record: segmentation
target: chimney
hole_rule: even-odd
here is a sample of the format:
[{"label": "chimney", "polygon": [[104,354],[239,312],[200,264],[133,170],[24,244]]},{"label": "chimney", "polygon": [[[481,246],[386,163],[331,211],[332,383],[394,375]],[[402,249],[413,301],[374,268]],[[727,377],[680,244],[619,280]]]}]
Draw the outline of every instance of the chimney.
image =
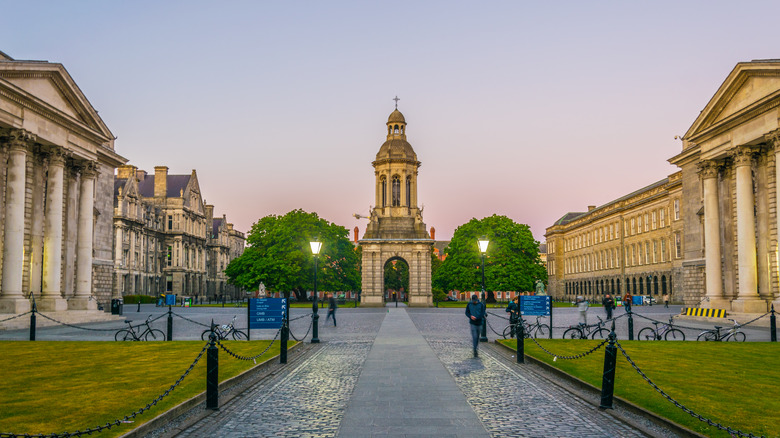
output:
[{"label": "chimney", "polygon": [[144,181],[145,177],[147,176],[147,172],[144,170],[139,169],[137,170],[136,171],[136,178],[140,181]]},{"label": "chimney", "polygon": [[431,239],[434,240],[435,240],[435,228],[433,227],[431,227],[430,231]]},{"label": "chimney", "polygon": [[120,165],[117,169],[117,179],[128,179],[136,173],[137,167],[130,165]]},{"label": "chimney", "polygon": [[206,204],[204,205],[205,209],[205,215],[207,220],[207,224],[210,225],[213,220],[213,214],[214,206],[212,205]]},{"label": "chimney", "polygon": [[588,212],[589,212],[596,209],[596,206],[594,205],[590,205],[586,208],[588,208]]},{"label": "chimney", "polygon": [[358,240],[359,230],[359,229],[356,225],[356,227],[354,227],[354,241],[356,244]]},{"label": "chimney", "polygon": [[167,197],[167,182],[168,166],[155,166],[154,195],[156,197]]}]

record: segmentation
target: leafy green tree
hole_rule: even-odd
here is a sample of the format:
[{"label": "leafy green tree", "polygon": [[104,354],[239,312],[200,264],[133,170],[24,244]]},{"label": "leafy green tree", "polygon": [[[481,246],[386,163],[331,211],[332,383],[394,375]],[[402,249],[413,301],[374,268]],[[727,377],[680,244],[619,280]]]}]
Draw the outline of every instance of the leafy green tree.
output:
[{"label": "leafy green tree", "polygon": [[359,266],[359,255],[348,238],[349,234],[346,228],[333,224],[313,213],[309,213],[299,209],[291,211],[283,216],[270,215],[260,219],[252,227],[247,236],[247,247],[242,255],[230,262],[225,271],[230,283],[248,290],[256,290],[261,282],[271,291],[293,292],[298,300],[306,300],[306,291],[313,290],[314,276],[314,257],[311,252],[310,241],[317,237],[323,243],[318,262],[318,291],[343,291],[359,289],[361,278]]},{"label": "leafy green tree", "polygon": [[481,255],[477,242],[483,235],[490,241],[485,260],[485,283],[489,301],[495,301],[493,291],[532,291],[534,281],[539,278],[546,283],[547,275],[539,255],[539,243],[533,237],[528,225],[516,223],[505,216],[494,215],[480,220],[473,219],[457,228],[450,243],[445,250],[447,257],[433,275],[433,287],[443,290],[477,291],[481,289]]},{"label": "leafy green tree", "polygon": [[402,260],[396,260],[387,262],[384,269],[384,282],[386,290],[400,291],[402,289],[408,293],[409,287],[409,268],[407,263]]}]

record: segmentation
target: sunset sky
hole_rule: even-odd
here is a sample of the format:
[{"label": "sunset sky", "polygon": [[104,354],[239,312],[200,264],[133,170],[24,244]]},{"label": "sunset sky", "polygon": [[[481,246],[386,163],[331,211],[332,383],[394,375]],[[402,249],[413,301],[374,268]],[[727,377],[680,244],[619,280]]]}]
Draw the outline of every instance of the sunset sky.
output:
[{"label": "sunset sky", "polygon": [[397,96],[408,125],[408,138],[420,160],[418,199],[424,206],[424,220],[440,240],[449,239],[460,224],[497,213],[530,226],[536,239],[544,242],[544,230],[568,211],[585,211],[588,205],[600,205],[659,180],[676,171],[666,160],[681,151],[679,140],[737,62],[780,57],[779,1],[529,2],[395,1],[391,2],[77,1],[0,1],[0,50],[19,60],[46,60],[63,64],[117,138],[116,149],[128,162],[152,173],[155,165],[167,165],[171,174],[187,174],[196,168],[204,198],[240,230],[247,231],[258,218],[300,208],[364,234],[366,221],[353,218],[354,213],[366,215],[374,200],[373,158],[385,139],[385,123]]}]

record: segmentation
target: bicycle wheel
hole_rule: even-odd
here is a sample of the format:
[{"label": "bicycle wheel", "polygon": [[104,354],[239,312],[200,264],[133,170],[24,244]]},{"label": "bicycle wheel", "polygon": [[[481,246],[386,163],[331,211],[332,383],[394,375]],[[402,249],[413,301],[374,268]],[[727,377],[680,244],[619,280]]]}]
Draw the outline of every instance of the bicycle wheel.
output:
[{"label": "bicycle wheel", "polygon": [[598,329],[592,333],[591,338],[594,339],[605,339],[609,336],[610,332],[610,331],[604,328],[600,328]]},{"label": "bicycle wheel", "polygon": [[511,333],[512,326],[510,325],[503,330],[502,336],[504,340],[510,337]]},{"label": "bicycle wheel", "polygon": [[702,332],[697,338],[697,341],[717,341],[717,335],[712,331],[704,331],[706,332]]},{"label": "bicycle wheel", "polygon": [[135,339],[129,329],[123,329],[118,331],[115,335],[115,341],[132,341]]},{"label": "bicycle wheel", "polygon": [[540,324],[534,334],[533,333],[534,338],[541,337],[548,337],[550,333],[550,329],[548,325],[544,324]]},{"label": "bicycle wheel", "polygon": [[239,330],[235,330],[232,332],[232,336],[234,340],[248,340],[248,339],[247,335],[243,332]]},{"label": "bicycle wheel", "polygon": [[146,333],[144,340],[149,341],[164,341],[166,338],[165,334],[160,330],[156,329],[153,329]]},{"label": "bicycle wheel", "polygon": [[645,327],[640,330],[637,336],[638,341],[639,340],[643,340],[648,341],[656,340],[656,335],[655,331],[651,328],[649,327]]},{"label": "bicycle wheel", "polygon": [[574,327],[566,330],[563,335],[562,339],[584,339],[584,335],[583,332],[578,328]]},{"label": "bicycle wheel", "polygon": [[683,341],[685,340],[685,336],[683,332],[681,330],[677,329],[670,329],[670,330],[666,332],[664,339],[667,341]]},{"label": "bicycle wheel", "polygon": [[205,329],[207,330],[204,330],[201,336],[202,341],[206,341],[210,339],[211,330],[209,329]]},{"label": "bicycle wheel", "polygon": [[744,342],[746,339],[746,335],[742,332],[735,332],[730,334],[729,334],[725,340],[727,341],[740,342]]}]

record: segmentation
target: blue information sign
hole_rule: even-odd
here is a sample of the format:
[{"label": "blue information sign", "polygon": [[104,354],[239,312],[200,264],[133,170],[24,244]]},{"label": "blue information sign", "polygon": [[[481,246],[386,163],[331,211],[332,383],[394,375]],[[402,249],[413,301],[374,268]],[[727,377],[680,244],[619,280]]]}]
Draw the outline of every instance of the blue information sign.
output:
[{"label": "blue information sign", "polygon": [[552,305],[550,296],[520,296],[520,305],[521,315],[546,316],[550,315]]},{"label": "blue information sign", "polygon": [[286,310],[286,298],[253,298],[249,300],[249,329],[279,329],[282,325]]},{"label": "blue information sign", "polygon": [[171,306],[176,305],[176,295],[172,294],[166,294],[165,297],[165,305],[169,305]]}]

